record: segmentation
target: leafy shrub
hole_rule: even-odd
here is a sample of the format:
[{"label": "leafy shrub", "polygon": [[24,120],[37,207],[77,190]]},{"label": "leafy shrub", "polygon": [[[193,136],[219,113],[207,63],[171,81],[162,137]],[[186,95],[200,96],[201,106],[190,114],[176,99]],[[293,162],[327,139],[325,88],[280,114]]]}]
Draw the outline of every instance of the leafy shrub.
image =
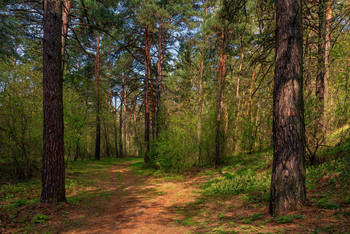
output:
[{"label": "leafy shrub", "polygon": [[248,170],[245,174],[241,175],[237,174],[226,173],[221,177],[214,179],[210,181],[205,184],[204,189],[205,193],[210,194],[232,194],[236,195],[240,193],[248,193],[254,191],[263,191],[267,193],[269,189],[270,181],[270,176],[266,173],[256,174],[252,171]]},{"label": "leafy shrub", "polygon": [[191,167],[195,164],[197,151],[196,132],[195,124],[191,120],[187,121],[174,119],[170,119],[171,125],[165,130],[161,133],[157,141],[152,142],[152,145],[150,153],[152,162],[155,167],[164,170],[175,170],[179,171],[183,169],[187,169]]},{"label": "leafy shrub", "polygon": [[339,208],[339,205],[332,201],[330,201],[326,198],[322,198],[317,201],[316,200],[316,204],[319,208],[328,209],[334,210]]},{"label": "leafy shrub", "polygon": [[291,215],[281,216],[277,218],[275,218],[275,220],[277,223],[281,223],[281,224],[285,223],[289,223],[293,222],[294,219],[298,219],[305,218],[305,216],[299,214],[297,215]]},{"label": "leafy shrub", "polygon": [[19,207],[27,204],[27,201],[22,199],[18,199],[14,202],[13,206],[14,204],[14,207],[18,208]]},{"label": "leafy shrub", "polygon": [[34,216],[32,220],[32,223],[35,223],[40,224],[45,222],[50,218],[47,216],[42,214],[38,214]]}]

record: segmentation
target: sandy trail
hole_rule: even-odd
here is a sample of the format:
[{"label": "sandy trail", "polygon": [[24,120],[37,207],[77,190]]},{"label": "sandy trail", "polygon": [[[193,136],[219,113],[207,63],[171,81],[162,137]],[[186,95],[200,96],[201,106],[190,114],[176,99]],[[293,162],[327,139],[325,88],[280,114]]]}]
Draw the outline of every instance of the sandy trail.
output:
[{"label": "sandy trail", "polygon": [[[66,233],[186,233],[190,232],[189,227],[181,226],[177,225],[173,222],[177,215],[169,211],[169,208],[177,204],[182,204],[195,201],[196,197],[198,196],[194,185],[202,179],[202,177],[190,178],[180,182],[170,182],[159,179],[137,176],[128,169],[129,163],[126,164],[114,165],[109,170],[112,175],[107,187],[111,188],[114,194],[111,198],[105,209],[92,217],[87,218],[87,224],[77,230],[71,230]],[[98,204],[91,206],[98,208]],[[92,208],[91,214],[95,213]],[[117,174],[120,175],[118,179]]]}]

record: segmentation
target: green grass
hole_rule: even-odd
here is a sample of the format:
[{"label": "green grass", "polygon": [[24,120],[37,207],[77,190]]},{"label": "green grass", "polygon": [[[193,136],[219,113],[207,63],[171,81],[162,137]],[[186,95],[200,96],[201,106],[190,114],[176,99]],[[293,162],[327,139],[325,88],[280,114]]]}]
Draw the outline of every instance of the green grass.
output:
[{"label": "green grass", "polygon": [[47,215],[39,214],[38,214],[34,216],[31,221],[33,222],[31,223],[40,224],[46,222],[49,218]]},{"label": "green grass", "polygon": [[220,169],[221,173],[211,180],[206,183],[203,188],[204,194],[213,195],[219,194],[224,195],[235,195],[244,193],[247,194],[254,193],[257,201],[261,198],[261,202],[268,195],[270,183],[270,171],[268,166],[272,159],[271,152],[266,152],[248,156],[243,154],[232,156],[231,160],[227,160],[227,166],[225,166]]},{"label": "green grass", "polygon": [[306,216],[298,214],[296,215],[287,215],[278,217],[274,219],[276,222],[281,224],[288,223],[292,223],[295,219],[299,219],[306,218]]},{"label": "green grass", "polygon": [[184,180],[184,176],[181,174],[177,173],[173,171],[169,172],[163,170],[159,170],[148,166],[145,166],[143,162],[137,162],[130,165],[129,166],[129,167],[134,174],[141,176],[151,176],[156,178],[160,178],[165,181],[182,181]]},{"label": "green grass", "polygon": [[[110,179],[111,175],[109,171],[110,166],[123,163],[134,162],[138,162],[142,159],[129,158],[123,159],[108,158],[98,161],[88,160],[69,162],[66,171],[66,194],[68,202],[74,204],[90,205],[94,199],[100,199],[104,201],[108,201],[114,193],[112,188],[105,187],[104,181]],[[1,212],[5,212],[12,220],[14,222],[25,223],[26,219],[17,220],[17,212],[23,206],[35,204],[40,202],[41,182],[38,178],[27,182],[11,183],[0,186],[0,208]],[[45,222],[48,220],[48,216],[38,214],[30,219],[32,224],[36,224]],[[23,230],[23,232],[29,232],[33,228],[29,223]],[[114,174],[121,183],[122,178],[120,173]],[[61,213],[65,215],[69,213]],[[62,212],[67,212],[63,210]]]},{"label": "green grass", "polygon": [[252,215],[247,219],[243,220],[243,224],[244,223],[248,224],[253,223],[251,222],[262,218],[262,213],[257,213]]}]

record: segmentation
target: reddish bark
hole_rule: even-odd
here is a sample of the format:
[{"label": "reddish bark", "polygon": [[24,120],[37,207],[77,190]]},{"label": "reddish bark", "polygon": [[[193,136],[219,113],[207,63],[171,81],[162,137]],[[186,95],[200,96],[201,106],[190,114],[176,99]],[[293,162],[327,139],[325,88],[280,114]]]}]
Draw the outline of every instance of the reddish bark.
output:
[{"label": "reddish bark", "polygon": [[44,116],[43,125],[43,149],[42,172],[42,180],[41,203],[57,203],[66,201],[65,192],[65,177],[64,154],[64,135],[63,112],[63,76],[61,63],[62,57],[61,52],[62,40],[61,42],[62,19],[62,6],[61,1],[55,0],[44,0],[44,21],[43,60],[43,112]]}]

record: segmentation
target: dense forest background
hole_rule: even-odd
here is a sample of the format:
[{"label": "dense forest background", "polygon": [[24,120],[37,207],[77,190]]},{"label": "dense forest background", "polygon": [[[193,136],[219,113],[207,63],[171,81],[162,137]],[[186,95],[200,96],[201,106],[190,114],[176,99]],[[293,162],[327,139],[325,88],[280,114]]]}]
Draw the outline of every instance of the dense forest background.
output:
[{"label": "dense forest background", "polygon": [[[262,150],[272,148],[272,90],[274,71],[274,56],[275,4],[270,1],[239,1],[231,2],[213,1],[64,1],[69,15],[68,32],[65,39],[64,78],[64,137],[66,161],[98,157],[122,157],[130,155],[144,155],[149,148],[148,156],[153,166],[163,169],[181,170],[196,166],[213,165],[236,153]],[[6,1],[1,4],[1,117],[0,121],[1,147],[2,177],[23,179],[32,177],[39,169],[42,152],[42,68],[42,27],[43,5],[39,0],[24,3]],[[305,2],[303,9],[303,72],[306,135],[307,162],[312,164],[322,162],[317,152],[333,144],[327,140],[336,131],[341,131],[338,141],[347,141],[349,134],[348,128],[349,112],[349,4],[345,1]],[[145,100],[144,89],[145,79],[149,80],[147,106],[150,117],[149,124],[150,140],[145,143]],[[223,111],[218,125],[218,101]],[[325,84],[319,85],[321,75]],[[221,128],[219,136],[216,129]],[[217,145],[221,148],[218,154]]]},{"label": "dense forest background", "polygon": [[[124,1],[64,0],[62,11],[62,48],[64,140],[64,155],[66,166],[73,161],[80,160],[135,156],[144,157],[145,164],[156,169],[181,173],[196,168],[217,167],[226,163],[238,155],[246,154],[247,159],[256,152],[269,151],[273,145],[272,121],[273,103],[273,82],[275,66],[276,1],[256,0],[217,1],[213,0],[130,0]],[[43,23],[44,7],[42,1],[15,1],[7,0],[1,2],[0,9],[0,163],[0,183],[28,180],[40,174],[43,151]],[[323,0],[315,1],[303,0],[302,26],[302,81],[304,105],[306,165],[318,165],[344,155],[323,153],[341,145],[345,151],[349,147],[350,91],[349,77],[350,69],[350,13],[349,2],[345,0]]]}]

